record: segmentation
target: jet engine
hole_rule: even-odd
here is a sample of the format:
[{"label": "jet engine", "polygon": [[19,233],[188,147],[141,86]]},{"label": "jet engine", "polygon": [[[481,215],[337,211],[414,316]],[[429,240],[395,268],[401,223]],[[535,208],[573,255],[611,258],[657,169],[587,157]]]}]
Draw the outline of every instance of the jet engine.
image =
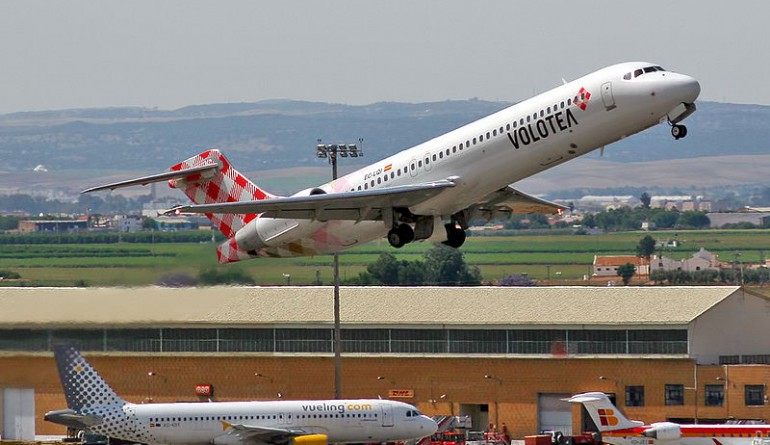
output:
[{"label": "jet engine", "polygon": [[294,437],[292,441],[294,445],[328,445],[328,437],[324,434],[308,434],[310,435],[305,435]]},{"label": "jet engine", "polygon": [[681,429],[679,424],[668,422],[660,422],[658,423],[653,423],[650,428],[641,433],[646,437],[657,439],[662,441],[673,440],[679,440],[681,437]]}]

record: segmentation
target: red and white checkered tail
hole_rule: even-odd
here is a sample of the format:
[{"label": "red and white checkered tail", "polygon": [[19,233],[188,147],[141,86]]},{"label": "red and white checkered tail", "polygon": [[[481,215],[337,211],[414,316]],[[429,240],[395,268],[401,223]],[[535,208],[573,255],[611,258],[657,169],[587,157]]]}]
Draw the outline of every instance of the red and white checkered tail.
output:
[{"label": "red and white checkered tail", "polygon": [[[180,189],[196,204],[203,204],[228,202],[262,200],[275,197],[261,189],[232,167],[230,163],[219,150],[211,149],[184,161],[171,167],[171,172],[216,163],[219,167],[211,172],[198,173],[182,178],[169,180],[169,187]],[[232,238],[239,229],[258,216],[254,214],[212,214],[205,214],[220,231],[228,238]]]}]

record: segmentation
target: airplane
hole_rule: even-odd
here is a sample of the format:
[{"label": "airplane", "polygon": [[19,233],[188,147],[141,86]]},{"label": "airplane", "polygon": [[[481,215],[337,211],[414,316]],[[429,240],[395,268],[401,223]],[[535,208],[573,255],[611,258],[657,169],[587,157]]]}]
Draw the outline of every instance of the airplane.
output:
[{"label": "airplane", "polygon": [[45,414],[45,420],[92,433],[148,445],[266,445],[270,444],[323,445],[330,443],[357,443],[402,441],[430,436],[437,430],[437,423],[409,404],[388,400],[320,400],[134,404],[121,399],[76,348],[69,345],[55,345],[54,353],[59,374],[69,409],[51,411]]},{"label": "airplane", "polygon": [[602,442],[614,445],[691,445],[770,445],[770,425],[744,424],[739,425],[713,424],[678,424],[670,422],[658,422],[647,425],[640,421],[630,420],[612,403],[606,394],[599,392],[590,392],[576,395],[565,400],[572,403],[580,403],[584,406],[599,430]]},{"label": "airplane", "polygon": [[[195,204],[175,207],[165,213],[204,213],[228,239],[216,249],[220,264],[253,258],[307,256],[338,252],[385,236],[395,249],[414,241],[442,242],[458,249],[464,242],[470,220],[531,213],[559,214],[567,208],[518,191],[511,184],[666,121],[675,140],[686,136],[687,128],[679,123],[696,111],[695,101],[701,90],[696,79],[643,61],[611,65],[562,85],[317,187],[308,188],[288,197],[280,197],[264,191],[235,170],[220,151],[212,148],[171,167],[171,171],[85,189],[82,193],[167,181],[171,187],[182,190]],[[348,153],[346,145],[340,145],[340,156]],[[357,154],[357,147],[351,146],[349,154]]]}]

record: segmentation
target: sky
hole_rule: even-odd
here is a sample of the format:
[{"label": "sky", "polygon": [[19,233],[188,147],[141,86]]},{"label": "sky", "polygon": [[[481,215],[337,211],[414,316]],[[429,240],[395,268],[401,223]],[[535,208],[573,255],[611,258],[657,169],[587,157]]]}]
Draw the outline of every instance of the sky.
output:
[{"label": "sky", "polygon": [[397,0],[379,1],[357,0],[135,0],[125,1],[103,0],[0,0],[0,114],[24,111],[94,107],[135,106],[170,110],[193,104],[248,102],[272,99],[290,99],[351,104],[367,104],[382,101],[421,102],[476,98],[509,102],[518,101],[605,66],[624,61],[643,60],[696,77],[702,85],[701,100],[770,105],[769,72],[770,2],[763,0],[744,1],[698,0]]}]

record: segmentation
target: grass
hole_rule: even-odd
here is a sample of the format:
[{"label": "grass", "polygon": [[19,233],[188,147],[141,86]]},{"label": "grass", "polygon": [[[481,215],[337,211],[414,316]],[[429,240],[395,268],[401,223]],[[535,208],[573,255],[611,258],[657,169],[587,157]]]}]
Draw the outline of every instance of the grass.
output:
[{"label": "grass", "polygon": [[[318,276],[324,285],[332,282],[332,256],[288,258],[263,258],[220,266],[216,261],[215,246],[210,243],[121,244],[55,244],[3,245],[0,249],[0,269],[10,269],[22,275],[24,285],[70,286],[85,283],[90,286],[138,286],[156,283],[163,275],[180,273],[195,276],[206,268],[232,268],[241,270],[262,284],[314,284]],[[467,263],[479,267],[485,280],[495,280],[509,274],[526,273],[537,280],[550,279],[549,284],[558,284],[560,280],[580,280],[585,275],[590,275],[594,255],[633,255],[637,244],[646,232],[625,232],[601,235],[553,235],[494,237],[469,237],[462,249]],[[770,250],[770,230],[706,230],[702,231],[652,232],[652,236],[660,241],[678,239],[680,247],[661,249],[665,256],[684,259],[703,247],[718,254],[722,261],[760,262]],[[394,249],[381,240],[343,252],[340,257],[342,281],[355,277],[384,252],[390,252],[400,260],[423,260],[423,254],[433,246],[428,243],[416,243],[400,249]],[[4,286],[21,284],[11,280],[0,281]]]}]

